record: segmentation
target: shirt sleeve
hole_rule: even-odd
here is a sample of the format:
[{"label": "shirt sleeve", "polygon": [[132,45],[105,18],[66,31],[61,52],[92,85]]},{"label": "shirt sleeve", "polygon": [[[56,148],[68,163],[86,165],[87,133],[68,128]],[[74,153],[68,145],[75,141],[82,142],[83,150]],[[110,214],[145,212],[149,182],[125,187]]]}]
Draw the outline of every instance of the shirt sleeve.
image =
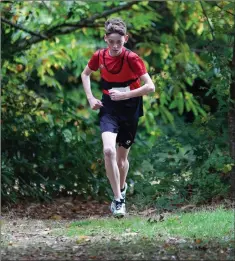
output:
[{"label": "shirt sleeve", "polygon": [[129,57],[129,63],[133,72],[137,75],[137,77],[143,76],[142,75],[147,73],[147,71],[144,63],[142,59],[137,55]]},{"label": "shirt sleeve", "polygon": [[97,71],[99,68],[99,50],[95,52],[91,58],[88,63],[88,67],[93,71]]}]

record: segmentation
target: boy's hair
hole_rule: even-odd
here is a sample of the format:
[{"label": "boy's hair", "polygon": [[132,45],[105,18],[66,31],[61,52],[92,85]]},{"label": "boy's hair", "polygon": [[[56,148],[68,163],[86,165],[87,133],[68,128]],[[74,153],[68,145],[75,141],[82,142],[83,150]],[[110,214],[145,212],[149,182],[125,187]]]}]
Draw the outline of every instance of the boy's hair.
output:
[{"label": "boy's hair", "polygon": [[113,33],[117,33],[123,36],[126,35],[126,25],[121,18],[110,18],[112,19],[108,19],[105,23],[105,29],[106,35],[112,34]]}]

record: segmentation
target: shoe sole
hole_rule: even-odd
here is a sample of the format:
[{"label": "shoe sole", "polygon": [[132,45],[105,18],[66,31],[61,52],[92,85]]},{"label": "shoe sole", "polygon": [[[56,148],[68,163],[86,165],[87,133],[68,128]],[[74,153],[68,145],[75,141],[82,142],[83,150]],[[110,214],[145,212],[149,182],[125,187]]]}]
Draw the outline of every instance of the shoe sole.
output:
[{"label": "shoe sole", "polygon": [[115,218],[122,218],[127,214],[117,213],[119,214],[114,214],[110,206],[110,210]]},{"label": "shoe sole", "polygon": [[114,218],[119,218],[117,219],[122,218],[126,215],[124,214],[113,214]]}]

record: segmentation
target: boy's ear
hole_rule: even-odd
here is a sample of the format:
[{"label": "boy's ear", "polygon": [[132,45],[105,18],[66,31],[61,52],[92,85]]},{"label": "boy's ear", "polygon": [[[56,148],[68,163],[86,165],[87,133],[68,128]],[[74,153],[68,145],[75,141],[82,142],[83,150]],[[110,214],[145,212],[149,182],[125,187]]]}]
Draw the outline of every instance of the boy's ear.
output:
[{"label": "boy's ear", "polygon": [[107,42],[107,37],[105,33],[104,37],[104,41]]},{"label": "boy's ear", "polygon": [[125,35],[125,43],[128,41],[129,37],[128,35]]}]

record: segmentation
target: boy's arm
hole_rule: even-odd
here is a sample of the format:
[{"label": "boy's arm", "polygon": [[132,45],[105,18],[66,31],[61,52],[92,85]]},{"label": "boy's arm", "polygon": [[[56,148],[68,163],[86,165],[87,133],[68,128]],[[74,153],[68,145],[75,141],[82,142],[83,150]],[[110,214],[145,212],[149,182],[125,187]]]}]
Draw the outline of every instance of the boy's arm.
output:
[{"label": "boy's arm", "polygon": [[144,81],[144,85],[138,88],[139,89],[132,90],[129,92],[125,92],[125,93],[115,90],[109,90],[109,93],[112,100],[123,100],[131,98],[136,97],[142,96],[155,91],[155,86],[153,82],[148,73],[146,73],[139,78],[143,81]]},{"label": "boy's arm", "polygon": [[81,75],[83,85],[85,93],[86,93],[87,98],[90,105],[91,109],[96,110],[103,106],[102,102],[94,97],[91,90],[90,77],[90,76],[93,71],[92,71],[87,65]]}]

